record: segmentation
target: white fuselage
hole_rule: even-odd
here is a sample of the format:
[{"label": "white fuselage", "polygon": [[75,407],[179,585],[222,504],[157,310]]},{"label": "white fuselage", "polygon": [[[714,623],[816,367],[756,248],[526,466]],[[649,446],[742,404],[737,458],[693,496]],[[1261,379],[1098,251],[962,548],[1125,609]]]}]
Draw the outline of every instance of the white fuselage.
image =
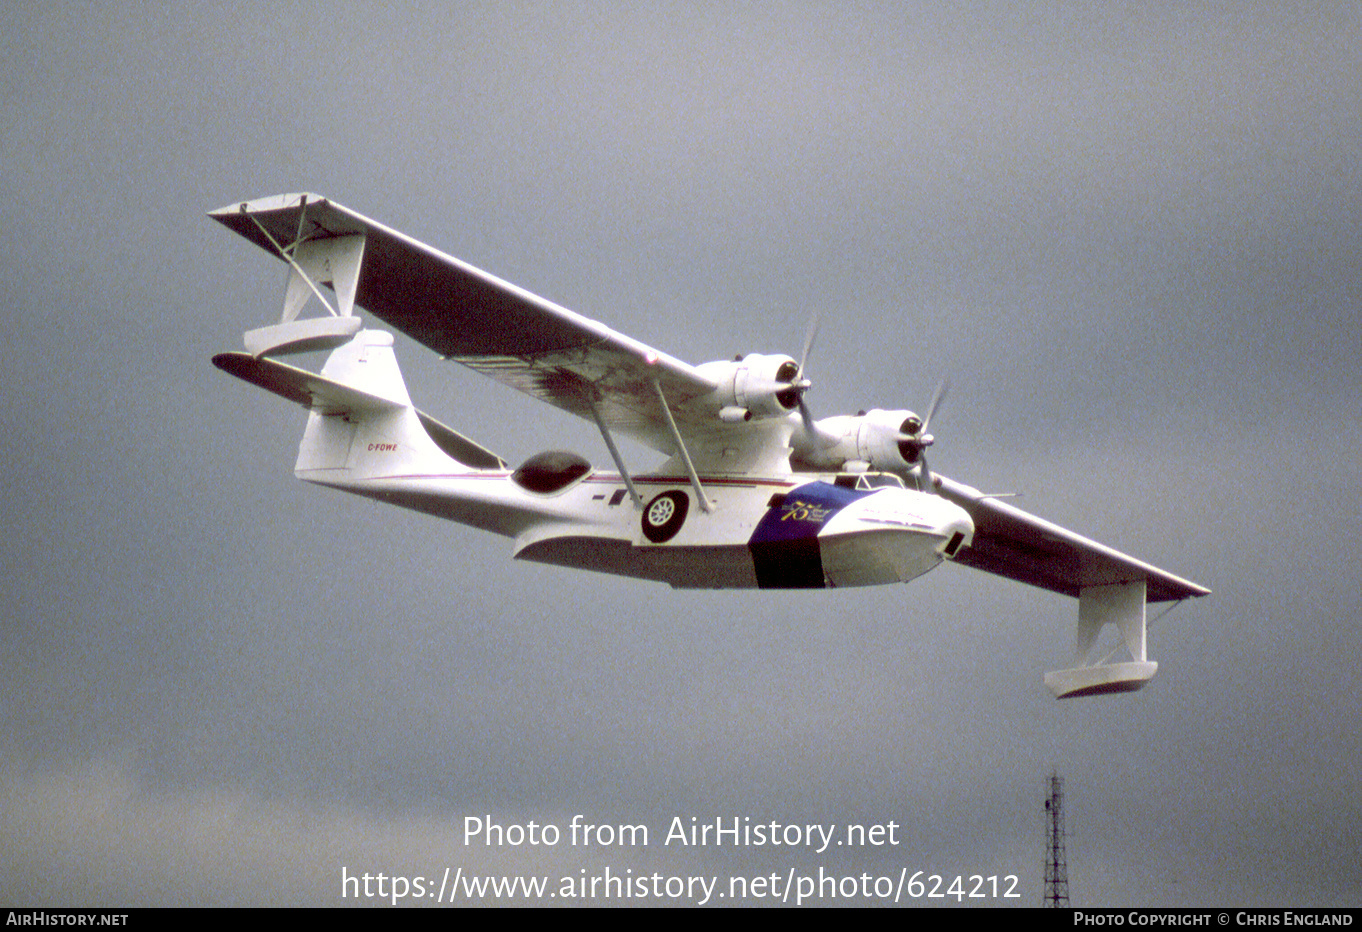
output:
[{"label": "white fuselage", "polygon": [[[592,472],[551,493],[530,492],[503,470],[477,470],[439,475],[392,475],[355,479],[344,470],[299,470],[298,477],[514,538],[516,558],[659,581],[681,588],[812,588],[872,585],[907,581],[927,572],[970,541],[974,528],[967,512],[940,497],[903,488],[890,477],[791,475],[779,477],[701,477],[712,511],[700,509],[686,476],[634,475],[643,508],[636,507],[618,473]],[[887,483],[871,488],[872,479]]]}]

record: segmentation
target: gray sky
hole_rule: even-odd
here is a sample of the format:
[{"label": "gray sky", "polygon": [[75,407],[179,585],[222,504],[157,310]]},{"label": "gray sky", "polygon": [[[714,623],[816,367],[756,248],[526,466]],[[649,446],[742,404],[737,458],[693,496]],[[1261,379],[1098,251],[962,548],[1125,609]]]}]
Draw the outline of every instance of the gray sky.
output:
[{"label": "gray sky", "polygon": [[[605,4],[397,7],[246,3],[235,8],[54,3],[0,11],[0,286],[10,327],[1,426],[5,674],[0,679],[0,902],[25,905],[340,904],[341,872],[581,875],[581,870],[748,875],[823,867],[842,873],[1018,874],[1024,906],[1041,897],[1043,778],[1054,766],[1068,781],[1071,895],[1083,905],[1352,905],[1362,902],[1358,708],[1359,366],[1362,16],[1351,3],[1143,7],[1102,4],[660,6],[643,13]],[[1020,505],[1216,590],[1157,623],[1150,642],[1160,675],[1138,696],[1055,703],[1040,677],[1070,659],[1075,603],[953,566],[902,587],[816,593],[695,593],[511,561],[507,541],[300,483],[290,477],[302,412],[214,370],[208,359],[279,313],[282,269],[204,214],[235,199],[312,189],[692,363],[748,351],[797,352],[811,313],[823,315],[809,399],[820,417],[870,407],[923,407],[943,374],[953,391],[935,426],[934,468],[985,490],[1024,492]],[[399,339],[398,352],[416,403],[511,459],[562,446],[610,463],[593,430]],[[679,850],[659,844],[670,818],[901,823],[900,845],[815,856],[780,850]],[[576,812],[595,822],[645,822],[655,835],[647,850],[466,848],[460,834],[466,815],[566,824]]]}]

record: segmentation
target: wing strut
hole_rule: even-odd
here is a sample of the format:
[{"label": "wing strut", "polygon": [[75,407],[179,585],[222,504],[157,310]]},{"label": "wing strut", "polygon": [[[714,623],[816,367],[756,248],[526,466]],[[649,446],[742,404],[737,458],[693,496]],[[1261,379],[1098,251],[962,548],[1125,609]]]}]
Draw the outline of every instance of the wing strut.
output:
[{"label": "wing strut", "polygon": [[713,506],[704,492],[690,456],[682,439],[659,381],[654,377],[652,384],[660,405],[668,429],[687,472],[691,484],[702,510],[708,513],[713,512]]},{"label": "wing strut", "polygon": [[640,511],[643,507],[643,501],[640,494],[636,488],[607,426],[600,414],[597,404],[593,400],[588,402],[592,415],[601,433],[608,450],[614,461],[619,471],[634,504]]},{"label": "wing strut", "polygon": [[[279,324],[245,332],[244,339],[246,350],[257,357],[335,348],[349,341],[362,326],[352,314],[366,239],[363,233],[309,240],[304,235],[307,199],[305,194],[300,202],[298,231],[292,244],[282,247],[256,216],[241,205],[241,212],[248,217],[279,255],[289,264],[291,271]],[[309,289],[329,312],[329,317],[298,320],[298,314],[309,298]],[[339,308],[333,307],[320,289],[319,283],[330,283],[335,291]]]}]

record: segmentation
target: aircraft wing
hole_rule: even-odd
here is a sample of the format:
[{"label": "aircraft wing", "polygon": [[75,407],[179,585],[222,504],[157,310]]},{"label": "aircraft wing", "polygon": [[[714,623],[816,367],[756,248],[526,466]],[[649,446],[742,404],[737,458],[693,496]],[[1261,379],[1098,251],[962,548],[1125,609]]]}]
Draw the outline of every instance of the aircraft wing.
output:
[{"label": "aircraft wing", "polygon": [[211,217],[281,259],[295,244],[364,237],[353,294],[354,303],[448,359],[452,359],[523,392],[594,423],[593,404],[605,425],[668,455],[678,452],[653,384],[665,395],[680,434],[696,460],[709,460],[705,451],[721,451],[737,469],[771,468],[787,451],[751,425],[726,425],[689,403],[714,391],[716,383],[690,365],[463,262],[315,194],[289,194],[233,204],[210,213]]},{"label": "aircraft wing", "polygon": [[965,509],[974,521],[975,531],[972,545],[957,552],[955,561],[1018,581],[1077,598],[1083,589],[1145,580],[1147,603],[1173,601],[1210,594],[1210,590],[1032,515],[1005,502],[938,474],[933,477],[941,496]]}]

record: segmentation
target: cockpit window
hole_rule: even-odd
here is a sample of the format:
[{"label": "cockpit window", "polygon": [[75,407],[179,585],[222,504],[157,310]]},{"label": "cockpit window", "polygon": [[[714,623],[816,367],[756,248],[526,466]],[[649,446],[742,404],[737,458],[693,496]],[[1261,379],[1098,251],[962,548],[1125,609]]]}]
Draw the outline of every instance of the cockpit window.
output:
[{"label": "cockpit window", "polygon": [[905,484],[899,476],[888,473],[878,472],[874,473],[844,473],[837,476],[833,483],[839,487],[863,491],[867,491],[885,488],[906,488]]}]

